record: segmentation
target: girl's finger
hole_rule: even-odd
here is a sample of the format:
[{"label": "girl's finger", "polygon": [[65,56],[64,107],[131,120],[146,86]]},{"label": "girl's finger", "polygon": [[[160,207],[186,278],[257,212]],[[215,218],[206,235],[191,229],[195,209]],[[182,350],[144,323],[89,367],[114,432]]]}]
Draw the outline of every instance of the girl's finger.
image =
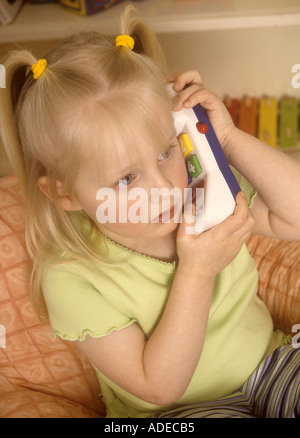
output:
[{"label": "girl's finger", "polygon": [[192,85],[178,94],[176,103],[177,105],[176,110],[180,110],[182,107],[189,108],[194,106],[199,103],[208,111],[212,111],[217,109],[220,105],[220,99],[213,93],[209,90],[207,90],[204,86],[200,85]]},{"label": "girl's finger", "polygon": [[201,77],[197,70],[193,70],[189,71],[180,73],[176,73],[170,76],[169,78],[169,82],[174,82],[173,86],[174,90],[179,92],[179,91],[183,90],[186,85],[190,84],[203,85],[203,82]]},{"label": "girl's finger", "polygon": [[198,103],[199,103],[199,99],[197,102],[197,92],[204,88],[199,85],[192,85],[180,92],[177,97],[177,105],[176,109],[181,109],[182,107],[189,108],[193,106]]}]

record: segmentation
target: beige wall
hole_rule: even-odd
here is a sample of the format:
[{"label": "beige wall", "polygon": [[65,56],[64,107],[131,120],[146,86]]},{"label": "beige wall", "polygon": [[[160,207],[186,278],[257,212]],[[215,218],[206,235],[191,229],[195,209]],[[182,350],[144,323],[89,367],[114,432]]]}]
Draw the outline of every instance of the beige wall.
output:
[{"label": "beige wall", "polygon": [[[299,49],[300,33],[300,27],[275,27],[195,32],[191,33],[161,34],[159,38],[166,54],[171,70],[176,71],[195,68],[200,71],[206,86],[214,91],[222,97],[227,94],[231,96],[240,97],[246,94],[258,97],[267,94],[279,97],[285,94],[292,95],[300,99],[300,88],[296,89],[291,86],[292,75],[291,69],[294,64],[300,64],[300,53]],[[49,48],[56,44],[56,40],[45,42],[29,42],[22,44],[32,49],[37,58],[43,56]],[[0,175],[9,172],[9,167],[3,151],[0,144]],[[15,45],[0,45],[0,60],[5,53]]]},{"label": "beige wall", "polygon": [[265,94],[272,94],[279,97],[283,94],[291,94],[300,98],[300,88],[296,89],[292,88],[291,83],[292,74],[291,69],[292,65],[300,63],[299,43],[300,39],[300,26],[294,27],[276,27],[244,29],[197,32],[199,33],[169,34],[161,35],[160,39],[163,45],[171,67],[175,70],[195,68],[200,71],[206,86],[221,96],[228,93],[233,96],[240,97],[247,94],[258,96]]}]

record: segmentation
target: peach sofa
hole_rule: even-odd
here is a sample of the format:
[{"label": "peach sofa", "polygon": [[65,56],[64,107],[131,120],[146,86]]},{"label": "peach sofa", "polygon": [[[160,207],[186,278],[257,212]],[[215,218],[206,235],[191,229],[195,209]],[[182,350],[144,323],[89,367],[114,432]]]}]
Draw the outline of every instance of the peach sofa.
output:
[{"label": "peach sofa", "polygon": [[[26,251],[24,239],[24,211],[20,195],[19,185],[15,176],[11,176],[0,178],[0,418],[31,418],[102,418],[105,414],[105,409],[99,396],[100,391],[94,371],[86,359],[68,342],[52,338],[49,325],[40,323],[32,308],[29,298],[28,279],[30,265]],[[253,235],[246,244],[253,255],[260,273],[259,294],[264,299],[271,311],[276,326],[289,333],[293,324],[300,323],[300,243],[292,242],[282,242]]]}]

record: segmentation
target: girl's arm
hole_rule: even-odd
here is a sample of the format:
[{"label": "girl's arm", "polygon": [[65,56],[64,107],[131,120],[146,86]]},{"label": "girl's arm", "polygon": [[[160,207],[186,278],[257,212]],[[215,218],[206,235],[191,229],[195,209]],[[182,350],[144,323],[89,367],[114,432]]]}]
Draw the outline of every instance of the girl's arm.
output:
[{"label": "girl's arm", "polygon": [[240,192],[237,197],[237,206],[233,215],[221,224],[199,235],[185,233],[185,223],[180,224],[177,237],[178,267],[165,310],[152,335],[147,339],[137,323],[101,338],[86,337],[85,341],[76,341],[77,346],[94,365],[109,379],[130,393],[148,402],[156,404],[171,404],[182,396],[190,382],[201,355],[205,336],[215,275],[228,265],[237,254],[245,241],[250,235],[253,225],[253,219],[249,212],[245,196]]},{"label": "girl's arm", "polygon": [[180,94],[177,108],[186,107],[191,107],[198,103],[202,104],[207,111],[213,126],[229,163],[239,171],[252,185],[258,193],[251,211],[255,219],[255,226],[252,232],[286,240],[300,240],[300,163],[287,155],[235,127],[227,110],[219,98],[204,88],[199,74],[195,71],[191,71],[175,75],[169,80],[175,82],[174,87],[177,91],[183,90],[185,84],[193,84]]},{"label": "girl's arm", "polygon": [[259,195],[255,200],[251,211],[256,221],[254,232],[285,240],[300,240],[300,163],[289,156],[283,153],[242,131],[236,128],[231,131],[224,151],[228,160],[256,189]]}]

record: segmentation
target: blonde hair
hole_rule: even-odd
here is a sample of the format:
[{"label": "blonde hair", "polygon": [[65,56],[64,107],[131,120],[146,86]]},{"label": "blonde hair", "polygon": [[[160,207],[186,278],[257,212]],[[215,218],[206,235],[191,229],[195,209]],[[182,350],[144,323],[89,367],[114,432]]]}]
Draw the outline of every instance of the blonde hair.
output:
[{"label": "blonde hair", "polygon": [[[0,105],[0,125],[2,140],[14,170],[20,182],[26,204],[26,239],[29,256],[32,260],[31,297],[35,310],[41,319],[47,319],[47,312],[41,289],[41,283],[43,266],[55,257],[54,247],[78,260],[90,260],[99,261],[99,257],[89,237],[95,230],[95,225],[86,217],[87,226],[84,234],[77,229],[72,213],[63,210],[57,199],[56,181],[61,181],[66,189],[71,194],[79,169],[83,148],[87,143],[86,139],[91,137],[88,120],[101,117],[103,121],[103,136],[108,136],[105,130],[105,122],[113,117],[117,120],[124,132],[124,138],[130,136],[131,129],[128,129],[128,119],[135,120],[134,126],[146,122],[136,118],[137,113],[147,114],[147,96],[152,93],[159,99],[166,99],[165,85],[167,72],[164,56],[156,38],[132,6],[127,6],[121,18],[120,33],[129,35],[134,38],[135,44],[133,50],[123,47],[116,47],[113,39],[104,38],[97,32],[81,32],[65,40],[45,55],[47,66],[40,78],[35,80],[29,68],[38,61],[28,50],[13,51],[4,62],[7,82]],[[52,202],[39,190],[37,182],[41,176],[47,176],[51,184]],[[153,133],[153,125],[156,116],[152,114],[144,131]],[[119,105],[125,100],[127,107]]]}]

